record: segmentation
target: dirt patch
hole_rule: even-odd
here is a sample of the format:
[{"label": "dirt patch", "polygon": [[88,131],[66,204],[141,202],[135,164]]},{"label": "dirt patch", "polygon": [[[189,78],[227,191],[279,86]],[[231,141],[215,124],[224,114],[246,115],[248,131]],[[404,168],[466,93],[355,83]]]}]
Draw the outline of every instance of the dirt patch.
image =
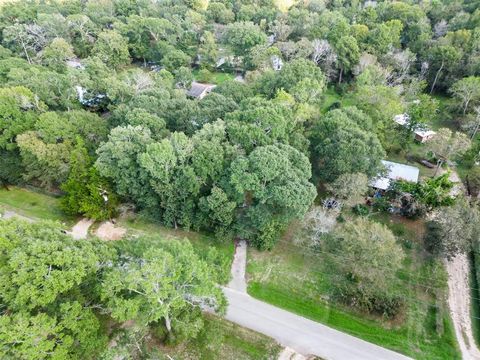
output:
[{"label": "dirt patch", "polygon": [[88,234],[88,230],[93,223],[93,220],[87,219],[82,219],[73,227],[70,233],[73,238],[78,240],[79,239],[83,239],[87,238]]},{"label": "dirt patch", "polygon": [[480,359],[480,352],[475,343],[472,330],[472,326],[470,314],[470,304],[469,271],[469,264],[466,255],[462,254],[457,256],[446,264],[449,277],[448,282],[449,293],[448,300],[449,305],[456,335],[462,355],[462,359],[467,360],[475,360]]},{"label": "dirt patch", "polygon": [[100,225],[95,234],[99,238],[103,240],[119,240],[123,238],[127,231],[126,229],[118,226],[114,226],[116,225],[110,221],[106,221]]}]

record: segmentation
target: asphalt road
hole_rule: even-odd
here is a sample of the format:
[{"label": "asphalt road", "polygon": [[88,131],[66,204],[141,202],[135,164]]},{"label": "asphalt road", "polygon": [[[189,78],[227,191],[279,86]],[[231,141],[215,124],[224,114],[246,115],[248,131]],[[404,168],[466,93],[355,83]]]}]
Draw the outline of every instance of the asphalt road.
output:
[{"label": "asphalt road", "polygon": [[245,327],[274,338],[282,345],[290,347],[302,355],[315,355],[327,360],[406,360],[410,358],[354,337],[294,314],[257,300],[246,294],[236,290],[223,288],[229,302],[226,319]]}]

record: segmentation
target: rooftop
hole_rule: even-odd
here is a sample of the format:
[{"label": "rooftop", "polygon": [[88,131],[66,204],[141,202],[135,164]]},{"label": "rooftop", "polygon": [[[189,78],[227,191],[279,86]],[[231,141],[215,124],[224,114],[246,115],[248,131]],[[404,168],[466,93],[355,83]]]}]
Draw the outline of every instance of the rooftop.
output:
[{"label": "rooftop", "polygon": [[196,82],[192,82],[191,88],[187,91],[187,96],[198,98],[202,97],[205,93],[211,91],[217,85],[209,84],[204,84]]},{"label": "rooftop", "polygon": [[419,169],[416,167],[408,165],[382,160],[382,164],[384,165],[387,170],[386,176],[383,176],[372,179],[370,183],[371,186],[378,189],[385,190],[390,186],[391,181],[399,180],[403,180],[413,182],[418,182],[419,174]]}]

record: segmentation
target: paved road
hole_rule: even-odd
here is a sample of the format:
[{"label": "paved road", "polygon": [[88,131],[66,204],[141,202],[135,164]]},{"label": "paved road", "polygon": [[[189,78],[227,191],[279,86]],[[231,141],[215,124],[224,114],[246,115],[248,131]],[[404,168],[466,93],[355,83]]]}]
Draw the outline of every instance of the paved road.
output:
[{"label": "paved road", "polygon": [[228,288],[223,288],[229,302],[226,318],[230,321],[264,334],[273,338],[281,344],[292,348],[304,355],[312,354],[327,360],[406,360],[410,358],[367,342],[294,314],[257,300],[244,293]]}]

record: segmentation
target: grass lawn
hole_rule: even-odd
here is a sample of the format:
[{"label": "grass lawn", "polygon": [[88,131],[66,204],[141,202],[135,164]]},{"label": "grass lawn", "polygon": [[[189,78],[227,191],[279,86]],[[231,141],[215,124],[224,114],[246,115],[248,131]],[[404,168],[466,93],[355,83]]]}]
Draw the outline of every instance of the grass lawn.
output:
[{"label": "grass lawn", "polygon": [[478,262],[480,259],[472,254],[470,257],[470,288],[472,298],[471,303],[471,311],[473,334],[477,346],[480,346],[480,301],[477,299],[480,299],[480,291],[478,277],[479,272],[477,272]]},{"label": "grass lawn", "polygon": [[181,359],[228,360],[259,360],[276,359],[282,348],[281,346],[272,339],[256,332],[246,329],[227,321],[212,315],[206,315],[206,328],[210,331],[210,336],[202,336],[194,340],[173,348],[166,347],[162,349],[167,354],[175,359]]},{"label": "grass lawn", "polygon": [[[233,74],[224,72],[212,72],[212,77],[210,82],[217,85],[222,83],[228,80],[232,80],[236,77]],[[191,72],[196,80],[197,80],[199,76],[199,69],[195,69]]]},{"label": "grass lawn", "polygon": [[409,221],[384,215],[376,215],[375,220],[386,224],[396,234],[406,253],[403,269],[398,275],[403,281],[400,290],[407,303],[405,311],[398,318],[388,321],[382,318],[360,313],[339,304],[335,304],[329,297],[330,289],[329,269],[324,265],[321,253],[313,256],[292,243],[296,231],[290,231],[271,252],[260,252],[250,249],[247,268],[248,278],[248,292],[254,297],[351,334],[363,339],[397,351],[418,359],[460,359],[452,326],[445,300],[446,290],[446,274],[442,265],[428,260],[423,256],[420,242],[424,229],[424,224],[420,221]]},{"label": "grass lawn", "polygon": [[341,103],[342,107],[346,107],[354,105],[354,103],[351,97],[348,93],[343,95],[338,94],[333,87],[328,87],[322,95],[321,107],[320,108],[322,114],[325,114],[334,103],[338,101]]},{"label": "grass lawn", "polygon": [[26,217],[50,220],[57,220],[71,224],[75,220],[63,213],[60,207],[60,200],[56,197],[25,189],[11,186],[7,189],[3,188],[0,189],[0,212],[3,210],[13,211]]},{"label": "grass lawn", "polygon": [[158,235],[166,239],[183,239],[187,238],[197,249],[205,249],[211,246],[215,247],[218,251],[233,260],[234,246],[233,242],[218,242],[211,236],[207,234],[203,234],[196,232],[170,228],[164,226],[151,220],[136,216],[131,216],[124,218],[120,218],[116,224],[127,229],[130,234],[141,234]]}]

